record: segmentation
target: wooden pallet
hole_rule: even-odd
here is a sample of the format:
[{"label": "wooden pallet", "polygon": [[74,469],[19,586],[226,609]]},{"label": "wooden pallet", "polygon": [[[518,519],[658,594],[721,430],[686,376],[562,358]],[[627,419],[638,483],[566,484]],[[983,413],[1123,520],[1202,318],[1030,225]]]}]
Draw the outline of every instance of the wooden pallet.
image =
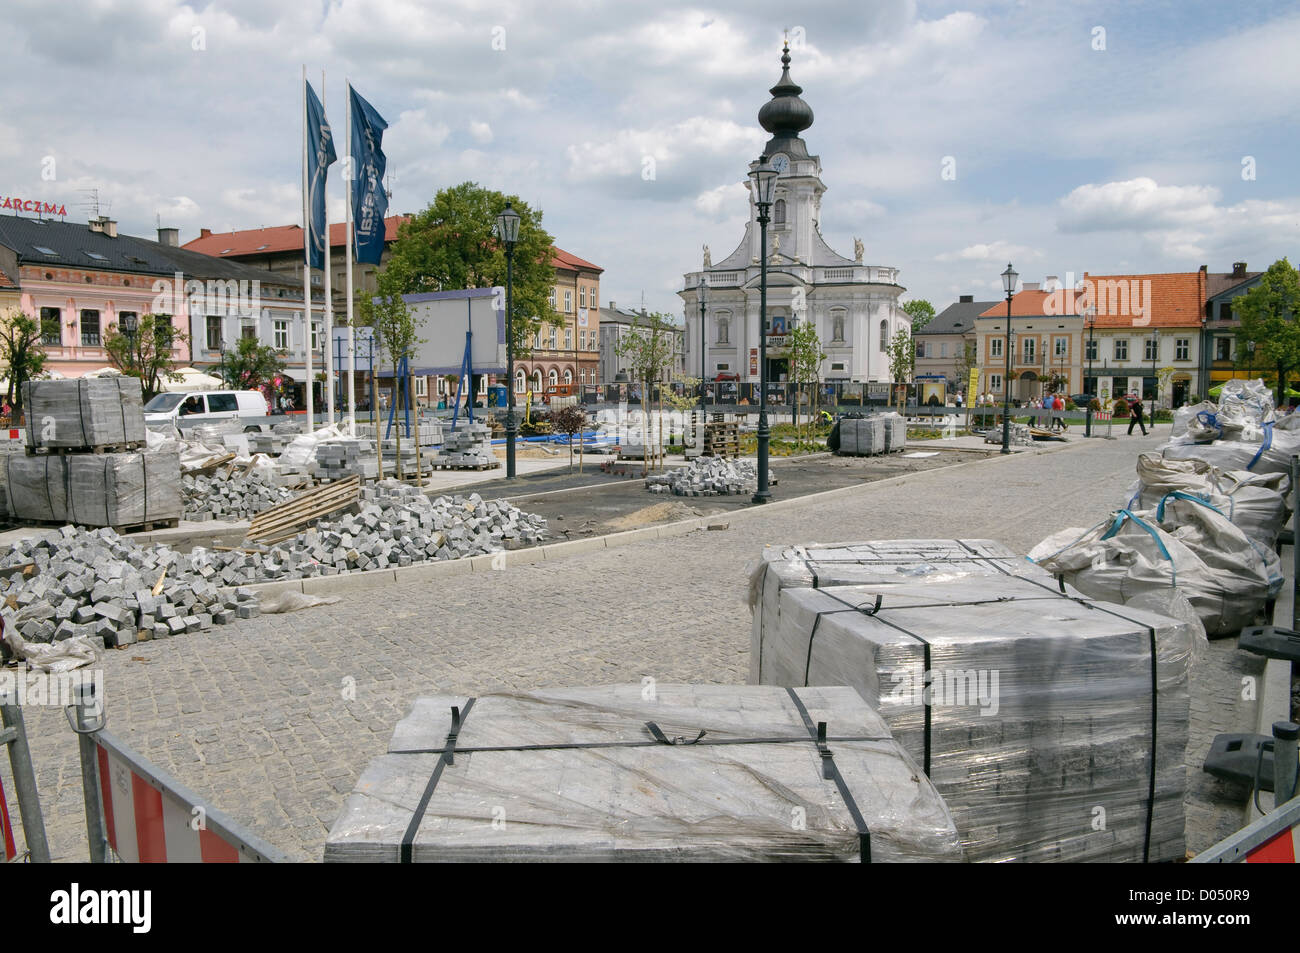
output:
[{"label": "wooden pallet", "polygon": [[354,475],[345,479],[319,486],[283,503],[262,511],[253,517],[245,540],[252,543],[272,544],[292,538],[313,522],[354,504],[360,497],[360,479]]},{"label": "wooden pallet", "polygon": [[735,422],[727,423],[714,421],[705,424],[702,454],[717,457],[734,457],[739,455],[740,449],[739,425]]},{"label": "wooden pallet", "polygon": [[496,461],[490,464],[479,464],[475,465],[465,464],[456,465],[452,464],[431,464],[431,469],[438,470],[472,470],[479,471],[496,469],[501,466],[500,461]]},{"label": "wooden pallet", "polygon": [[76,455],[85,454],[132,453],[144,451],[147,447],[146,442],[127,442],[129,443],[97,445],[92,447],[35,447],[28,445],[24,447],[27,456],[44,455]]},{"label": "wooden pallet", "polygon": [[[179,518],[172,518],[160,520],[152,520],[129,524],[119,524],[108,527],[120,534],[139,532],[149,532],[154,530],[176,528],[179,524]],[[106,527],[102,526],[94,526],[83,523],[72,523],[67,520],[40,520],[22,519],[14,521],[17,525],[53,528],[59,528],[70,525],[74,525],[91,532]]]}]

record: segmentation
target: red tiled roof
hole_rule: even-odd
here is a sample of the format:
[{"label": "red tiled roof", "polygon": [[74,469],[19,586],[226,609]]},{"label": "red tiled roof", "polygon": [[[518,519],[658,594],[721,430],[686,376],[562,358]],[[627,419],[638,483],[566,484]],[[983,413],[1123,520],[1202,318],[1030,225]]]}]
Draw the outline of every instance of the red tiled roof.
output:
[{"label": "red tiled roof", "polygon": [[[1085,271],[1081,290],[1059,289],[1053,292],[1037,290],[1021,291],[1012,297],[1012,317],[1074,316],[1082,313],[1091,301],[1096,305],[1096,328],[1149,327],[1182,327],[1199,326],[1205,297],[1205,274],[1198,271],[1187,273],[1113,275],[1091,275]],[[998,318],[1007,315],[1004,301],[980,313],[980,318]]]},{"label": "red tiled roof", "polygon": [[[207,233],[181,246],[186,249],[217,257],[235,257],[259,254],[270,254],[303,249],[303,238],[301,225],[293,225],[219,233]],[[390,242],[396,239],[399,226],[410,216],[390,216],[385,219],[385,241]],[[346,223],[330,224],[329,231],[331,247],[344,248]]]},{"label": "red tiled roof", "polygon": [[1103,328],[1148,327],[1200,327],[1206,291],[1206,274],[1201,271],[1186,273],[1111,275],[1092,275],[1084,273],[1085,288],[1096,305],[1096,327]]},{"label": "red tiled roof", "polygon": [[603,268],[581,258],[555,246],[552,246],[552,264],[558,268],[566,268],[574,270],[593,270],[597,272],[603,272]]},{"label": "red tiled roof", "polygon": [[[1011,304],[1013,318],[1022,317],[1074,316],[1077,296],[1075,291],[1062,288],[1052,292],[1037,290],[1022,290],[1013,296]],[[1005,317],[1007,312],[1005,300],[980,313],[980,318],[992,318]]]}]

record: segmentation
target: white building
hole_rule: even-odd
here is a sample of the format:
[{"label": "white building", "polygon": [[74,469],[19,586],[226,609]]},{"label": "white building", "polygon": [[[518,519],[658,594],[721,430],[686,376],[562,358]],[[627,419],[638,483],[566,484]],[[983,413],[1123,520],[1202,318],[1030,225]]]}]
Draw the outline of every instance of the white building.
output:
[{"label": "white building", "polygon": [[[788,359],[783,350],[785,331],[798,321],[814,321],[827,358],[821,373],[823,381],[888,382],[890,377],[887,346],[892,334],[910,324],[897,299],[906,289],[898,283],[898,268],[863,263],[863,243],[855,240],[855,259],[844,258],[829,247],[819,231],[821,200],[826,188],[822,181],[820,157],[810,154],[799,133],[813,125],[813,110],[798,96],[803,90],[790,78],[788,46],[782,56],[783,74],[757,117],[771,137],[763,151],[780,172],[774,193],[765,249],[760,249],[760,229],[750,179],[749,219],[741,244],[723,260],[712,264],[707,246],[702,269],[684,275],[683,299],[686,322],[686,372],[710,380],[720,379],[759,382],[760,254],[767,254],[768,381],[781,382],[788,379]],[[704,346],[701,352],[701,285],[704,293]]]}]

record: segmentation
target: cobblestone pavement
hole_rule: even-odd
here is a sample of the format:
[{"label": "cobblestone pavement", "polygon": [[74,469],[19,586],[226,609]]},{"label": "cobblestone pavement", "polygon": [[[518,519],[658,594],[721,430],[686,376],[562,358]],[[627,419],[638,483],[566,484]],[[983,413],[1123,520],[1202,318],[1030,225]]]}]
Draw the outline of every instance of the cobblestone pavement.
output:
[{"label": "cobblestone pavement", "polygon": [[[297,860],[320,860],[328,827],[367,761],[384,750],[394,724],[421,692],[473,693],[563,685],[640,681],[744,682],[748,669],[749,612],[744,602],[746,569],[766,543],[956,536],[996,538],[1023,553],[1052,530],[1097,522],[1133,479],[1135,455],[1166,437],[1083,442],[1053,453],[990,459],[911,475],[898,482],[862,486],[834,499],[730,519],[730,529],[655,540],[492,573],[461,575],[433,585],[392,585],[345,595],[340,603],[285,616],[270,616],[215,629],[204,636],[138,644],[103,659],[109,728],[125,742]],[[76,745],[61,711],[29,708],[26,714],[53,857],[67,862],[87,859]],[[1197,678],[1213,687],[1198,693],[1199,737],[1208,745],[1211,720],[1252,717],[1235,711],[1238,680],[1232,647],[1218,644]],[[1214,800],[1225,792],[1208,791],[1190,839],[1198,849],[1214,839]]]}]

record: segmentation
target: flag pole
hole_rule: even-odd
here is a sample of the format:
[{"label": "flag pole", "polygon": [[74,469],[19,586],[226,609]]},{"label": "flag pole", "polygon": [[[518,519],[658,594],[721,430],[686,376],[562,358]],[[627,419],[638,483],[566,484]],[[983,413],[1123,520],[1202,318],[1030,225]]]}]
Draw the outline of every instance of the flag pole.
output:
[{"label": "flag pole", "polygon": [[313,433],[314,419],[311,334],[313,325],[312,320],[310,238],[310,194],[308,164],[308,141],[309,135],[305,67],[303,63],[302,71],[303,150],[302,155],[304,264],[303,278],[305,317],[305,400],[306,406],[305,433]]},{"label": "flag pole", "polygon": [[[353,242],[352,183],[354,172],[351,151],[351,93],[350,80],[345,79],[345,95],[346,193],[346,311],[348,330],[347,339],[348,361],[348,411],[350,419],[349,436],[355,436],[356,401],[355,396],[356,350],[354,321],[353,282]],[[378,442],[378,431],[375,438]]]},{"label": "flag pole", "polygon": [[[335,424],[335,390],[332,343],[333,314],[332,309],[331,274],[330,258],[331,248],[327,189],[326,189],[324,224],[324,285],[325,307],[323,349],[323,361],[326,374],[325,385],[325,397],[327,404],[327,419],[330,426]],[[321,88],[322,111],[325,112],[326,84],[325,70],[322,69]],[[322,178],[323,188],[328,179],[327,175]]]}]

